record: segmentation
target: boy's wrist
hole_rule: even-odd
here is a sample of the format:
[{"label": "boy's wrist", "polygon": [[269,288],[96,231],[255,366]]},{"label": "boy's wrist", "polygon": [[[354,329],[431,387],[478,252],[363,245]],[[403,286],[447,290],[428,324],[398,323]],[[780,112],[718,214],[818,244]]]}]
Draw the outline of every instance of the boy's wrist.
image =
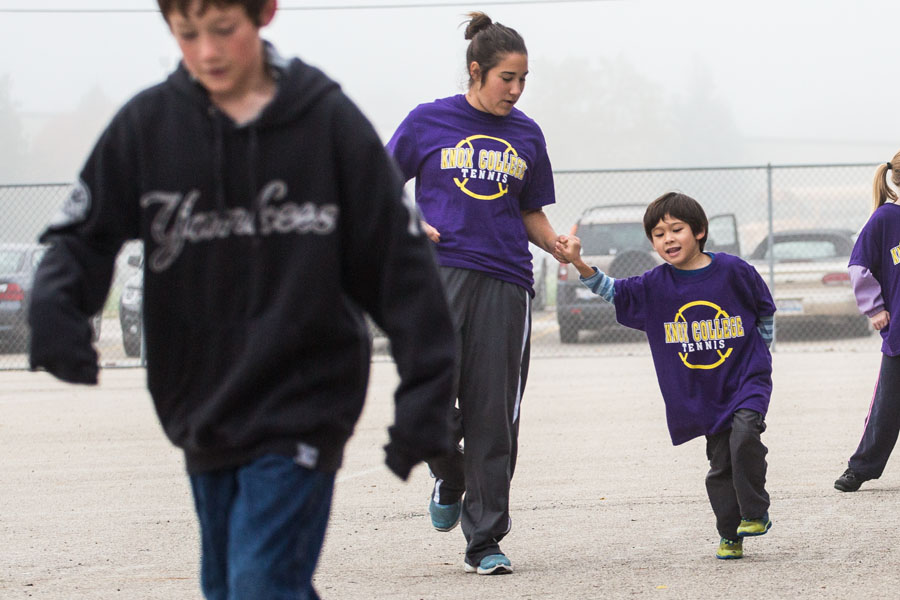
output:
[{"label": "boy's wrist", "polygon": [[583,278],[588,278],[594,275],[595,272],[593,268],[581,260],[580,259],[576,262],[575,260],[572,264]]}]

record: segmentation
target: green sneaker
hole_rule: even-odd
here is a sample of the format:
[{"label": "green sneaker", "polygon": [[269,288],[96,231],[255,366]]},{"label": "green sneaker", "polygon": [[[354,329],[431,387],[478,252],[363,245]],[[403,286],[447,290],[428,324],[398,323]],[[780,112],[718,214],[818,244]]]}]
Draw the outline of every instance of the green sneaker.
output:
[{"label": "green sneaker", "polygon": [[735,541],[724,538],[721,538],[718,549],[716,553],[716,558],[725,560],[730,559],[739,559],[743,558],[742,542],[741,538]]},{"label": "green sneaker", "polygon": [[740,537],[747,537],[765,535],[772,526],[772,522],[769,518],[768,512],[762,518],[754,519],[742,519],[740,524],[737,529],[737,535]]}]

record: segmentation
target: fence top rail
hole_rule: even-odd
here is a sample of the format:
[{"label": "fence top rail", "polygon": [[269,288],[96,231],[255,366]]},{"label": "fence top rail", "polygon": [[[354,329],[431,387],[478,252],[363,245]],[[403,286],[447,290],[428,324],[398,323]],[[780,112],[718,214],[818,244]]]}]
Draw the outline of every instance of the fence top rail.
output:
[{"label": "fence top rail", "polygon": [[[847,168],[876,167],[881,162],[866,162],[864,163],[840,163],[780,164],[720,166],[676,167],[619,168],[605,169],[601,168],[569,169],[554,169],[554,174],[563,175],[580,174],[617,173],[677,172],[722,171],[796,169],[833,168]],[[48,182],[39,183],[0,184],[0,189],[12,188],[65,187],[72,186],[75,182]]]},{"label": "fence top rail", "polygon": [[53,187],[71,187],[73,184],[73,182],[60,183],[56,182],[50,182],[48,183],[38,183],[16,184],[0,184],[0,189],[13,188],[30,188]]},{"label": "fence top rail", "polygon": [[874,167],[881,163],[827,163],[805,164],[777,164],[734,166],[688,167],[682,167],[626,168],[602,169],[572,169],[554,170],[554,174],[585,174],[608,173],[631,173],[713,171],[760,170],[820,168],[845,168]]}]

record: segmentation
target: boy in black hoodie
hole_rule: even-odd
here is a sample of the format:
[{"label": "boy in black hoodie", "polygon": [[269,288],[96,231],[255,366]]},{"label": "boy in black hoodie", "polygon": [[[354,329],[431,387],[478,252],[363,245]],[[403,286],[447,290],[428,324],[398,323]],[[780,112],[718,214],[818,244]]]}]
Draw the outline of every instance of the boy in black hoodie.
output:
[{"label": "boy in black hoodie", "polygon": [[141,239],[144,245],[144,325],[148,385],[165,434],[184,451],[202,535],[202,589],[208,598],[317,598],[310,582],[324,537],[335,474],[365,398],[371,347],[360,306],[388,333],[401,379],[385,462],[403,480],[417,462],[454,450],[445,419],[453,396],[454,343],[450,318],[432,257],[413,210],[402,202],[402,182],[371,125],[331,79],[297,59],[285,60],[258,33],[276,13],[276,0],[159,0],[160,9],[181,49],[184,60],[166,81],[137,95],[118,112],[93,149],[68,200],[40,239],[51,246],[37,272],[30,314],[32,333],[31,364],[69,382],[95,384],[98,370],[88,317],[100,310],[109,289],[116,255],[124,240]]}]

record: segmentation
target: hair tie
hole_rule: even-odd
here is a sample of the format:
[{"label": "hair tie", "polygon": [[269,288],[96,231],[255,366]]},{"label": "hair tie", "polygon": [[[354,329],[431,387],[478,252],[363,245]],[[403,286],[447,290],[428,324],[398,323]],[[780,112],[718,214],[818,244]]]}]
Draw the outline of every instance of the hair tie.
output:
[{"label": "hair tie", "polygon": [[892,170],[892,165],[889,161],[885,163],[888,170]]}]

